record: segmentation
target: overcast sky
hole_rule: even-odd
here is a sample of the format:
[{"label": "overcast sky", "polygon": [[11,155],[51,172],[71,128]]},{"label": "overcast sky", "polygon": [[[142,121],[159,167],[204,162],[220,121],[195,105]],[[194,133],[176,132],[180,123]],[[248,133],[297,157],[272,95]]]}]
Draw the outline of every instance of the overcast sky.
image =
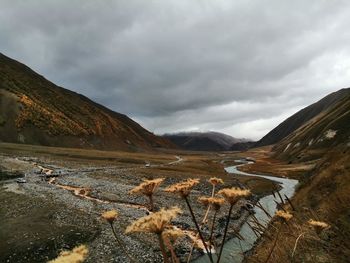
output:
[{"label": "overcast sky", "polygon": [[288,116],[331,92],[350,86],[350,1],[324,0],[297,1],[203,0],[134,0],[97,1],[93,0],[32,0],[28,1],[0,0],[0,52],[24,63],[58,85],[81,93],[114,110],[128,115],[148,129],[156,133],[196,130],[203,131],[212,130],[226,133],[236,137],[259,139]]}]

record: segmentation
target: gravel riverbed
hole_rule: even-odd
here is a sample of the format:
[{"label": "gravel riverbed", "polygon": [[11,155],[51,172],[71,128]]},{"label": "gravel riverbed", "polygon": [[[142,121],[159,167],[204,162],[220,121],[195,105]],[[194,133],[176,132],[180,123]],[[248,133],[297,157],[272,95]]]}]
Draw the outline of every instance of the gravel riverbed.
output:
[{"label": "gravel riverbed", "polygon": [[[0,186],[3,203],[0,210],[3,224],[6,230],[0,230],[1,239],[0,250],[0,262],[43,262],[54,257],[63,249],[69,249],[78,244],[86,244],[89,248],[89,256],[86,262],[128,262],[127,258],[116,243],[113,236],[109,225],[100,218],[101,213],[107,210],[115,209],[119,212],[119,216],[115,223],[116,231],[125,244],[129,252],[140,262],[162,262],[162,257],[158,245],[156,237],[151,234],[124,234],[126,227],[135,220],[150,213],[145,205],[147,200],[142,196],[131,195],[127,193],[142,181],[137,169],[133,166],[128,167],[106,166],[74,167],[68,163],[51,162],[47,159],[24,157],[2,156],[0,165],[4,173],[17,170],[17,178],[21,173],[27,182],[20,184],[10,177],[2,181]],[[177,206],[181,208],[183,213],[173,221],[174,225],[184,230],[195,231],[194,225],[184,201],[172,194],[163,192],[162,188],[180,180],[167,177],[154,196],[156,208]],[[193,208],[199,221],[204,214],[205,210],[197,201],[199,196],[210,196],[212,187],[204,179],[199,183],[193,190],[190,197]],[[250,213],[245,209],[247,201],[242,200],[235,206],[228,235],[229,238],[234,236],[234,228],[238,229]],[[183,262],[187,258],[191,244],[189,238],[183,237],[176,243],[176,251]],[[226,205],[221,208],[217,222],[216,243],[220,243],[228,209]],[[55,176],[53,180],[46,179],[41,172],[42,168],[52,170],[51,176]],[[193,258],[200,256],[203,252],[195,248]],[[209,236],[209,229],[204,227],[204,235]],[[16,228],[16,224],[21,224],[20,229]],[[231,184],[224,187],[238,186]],[[75,187],[80,195],[73,190]],[[69,189],[63,188],[69,185]]]}]

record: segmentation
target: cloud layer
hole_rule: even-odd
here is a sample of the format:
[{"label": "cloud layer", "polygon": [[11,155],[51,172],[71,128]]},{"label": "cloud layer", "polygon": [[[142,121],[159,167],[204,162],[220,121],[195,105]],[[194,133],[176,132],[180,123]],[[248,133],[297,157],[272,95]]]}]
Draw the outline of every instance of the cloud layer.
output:
[{"label": "cloud layer", "polygon": [[333,91],[350,86],[350,3],[346,1],[283,1],[279,0],[263,1],[212,1],[206,0],[188,1],[182,0],[154,1],[118,0],[114,1],[40,0],[25,1],[0,0],[0,52],[23,62],[55,83],[83,94],[115,110],[129,115],[150,130],[159,133],[186,130],[213,130],[225,132],[234,136],[258,139],[291,114]]}]

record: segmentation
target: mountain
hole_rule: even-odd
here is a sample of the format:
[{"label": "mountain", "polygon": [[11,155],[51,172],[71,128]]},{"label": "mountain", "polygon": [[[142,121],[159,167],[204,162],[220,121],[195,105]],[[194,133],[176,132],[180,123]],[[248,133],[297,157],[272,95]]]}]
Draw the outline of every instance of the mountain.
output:
[{"label": "mountain", "polygon": [[279,157],[293,160],[297,159],[304,160],[320,157],[326,153],[337,149],[344,153],[349,151],[350,145],[350,89],[348,88],[332,94],[330,95],[337,95],[337,99],[327,108],[314,117],[276,144],[273,149]]},{"label": "mountain", "polygon": [[[291,262],[291,247],[296,251],[293,262],[348,262],[350,251],[348,244],[350,244],[350,162],[350,91],[346,89],[334,94],[343,94],[331,106],[325,109],[273,146],[274,157],[293,164],[287,169],[291,171],[295,167],[301,167],[313,163],[314,167],[299,174],[299,182],[296,193],[292,199],[293,208],[289,207],[294,219],[279,228],[277,220],[269,226],[268,237],[262,240],[254,249],[249,258],[244,262],[261,262],[261,258],[265,258],[265,253],[274,247],[274,256],[281,262]],[[307,222],[311,219],[326,222],[330,228],[316,234]],[[309,241],[301,241],[304,237],[313,235],[321,242],[326,242],[327,246],[319,246]],[[296,236],[300,237],[299,248],[296,249]],[[290,234],[277,237],[280,231]]]},{"label": "mountain", "polygon": [[239,142],[235,143],[232,145],[231,146],[229,150],[234,151],[244,151],[249,149],[253,147],[254,147],[254,146],[256,142],[254,141],[248,141],[244,142]]},{"label": "mountain", "polygon": [[6,142],[35,144],[49,146],[92,148],[110,150],[114,149],[125,150],[151,149],[155,147],[175,147],[171,142],[148,131],[127,116],[113,111],[92,101],[84,96],[55,85],[23,64],[16,61],[0,53],[0,141]]},{"label": "mountain", "polygon": [[179,147],[186,150],[199,151],[226,151],[231,149],[231,146],[237,143],[247,142],[249,140],[243,139],[238,139],[228,135],[222,133],[214,132],[179,132],[181,133],[169,134],[164,134],[163,137],[169,140]]},{"label": "mountain", "polygon": [[330,108],[336,104],[346,96],[350,93],[350,88],[342,89],[336,92],[332,93],[313,104],[301,110],[290,117],[284,121],[266,135],[253,146],[258,147],[277,143],[278,142],[296,130],[316,116],[322,112]]},{"label": "mountain", "polygon": [[[330,95],[334,99],[332,104],[299,127],[273,146],[272,150],[274,159],[281,159],[286,173],[293,171],[296,167],[303,168],[298,176],[299,182],[296,192],[291,201],[293,207],[289,206],[289,211],[293,214],[293,218],[286,224],[278,226],[278,220],[270,224],[267,234],[268,238],[262,238],[245,262],[261,263],[261,258],[266,258],[266,253],[274,248],[274,258],[281,262],[303,262],[348,262],[350,251],[349,245],[350,241],[350,156],[350,93],[348,88]],[[321,233],[313,230],[307,221],[311,219],[325,222],[331,227]],[[318,243],[325,242],[326,246],[316,245],[311,239],[303,241],[305,236],[315,236]],[[290,234],[278,236],[281,231]],[[305,168],[311,163],[313,167],[310,169]],[[290,254],[293,247],[294,258]],[[273,161],[268,165],[273,166]],[[298,250],[297,243],[299,237]]]}]

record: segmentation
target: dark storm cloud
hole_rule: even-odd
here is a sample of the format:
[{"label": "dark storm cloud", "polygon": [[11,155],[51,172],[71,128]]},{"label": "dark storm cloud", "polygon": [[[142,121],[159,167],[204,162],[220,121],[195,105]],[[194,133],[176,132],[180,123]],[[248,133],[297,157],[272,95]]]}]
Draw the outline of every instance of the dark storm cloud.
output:
[{"label": "dark storm cloud", "polygon": [[84,94],[117,111],[125,113],[139,121],[147,128],[158,133],[192,129],[197,130],[219,130],[238,136],[258,138],[290,114],[333,91],[349,85],[350,81],[350,34],[348,28],[350,21],[350,4],[346,1],[204,1],[132,1],[72,1],[38,0],[26,1],[0,0],[0,47],[2,52],[27,64],[57,84]]}]

